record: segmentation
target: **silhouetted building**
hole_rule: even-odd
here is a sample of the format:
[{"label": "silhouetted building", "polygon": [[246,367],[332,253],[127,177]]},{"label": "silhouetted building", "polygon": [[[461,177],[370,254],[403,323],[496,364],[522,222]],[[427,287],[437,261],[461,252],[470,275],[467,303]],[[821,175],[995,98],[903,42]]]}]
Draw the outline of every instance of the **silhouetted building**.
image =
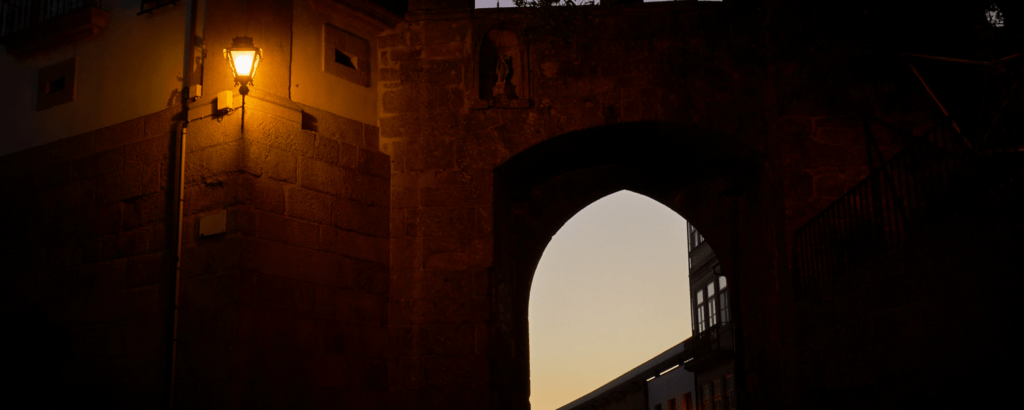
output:
[{"label": "silhouetted building", "polygon": [[686,357],[683,343],[679,343],[671,348],[587,394],[559,408],[559,410],[691,410],[694,394],[694,379],[692,374],[681,366],[682,360]]},{"label": "silhouetted building", "polygon": [[713,250],[696,228],[687,222],[688,242],[690,297],[692,308],[693,336],[684,342],[686,354],[684,367],[695,374],[697,410],[728,410],[737,409],[736,400],[734,357],[735,344],[733,323],[731,315],[728,281],[721,273],[721,268]]},{"label": "silhouetted building", "polygon": [[675,364],[674,366],[662,371],[657,375],[647,380],[647,410],[693,410],[695,393],[694,388],[694,374],[688,371],[679,364]]}]

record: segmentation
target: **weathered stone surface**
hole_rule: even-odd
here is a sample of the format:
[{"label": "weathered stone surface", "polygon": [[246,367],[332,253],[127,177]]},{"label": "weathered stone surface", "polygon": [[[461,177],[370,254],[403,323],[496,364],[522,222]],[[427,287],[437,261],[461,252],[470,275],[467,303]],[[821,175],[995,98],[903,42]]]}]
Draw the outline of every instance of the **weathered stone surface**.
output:
[{"label": "weathered stone surface", "polygon": [[147,135],[145,127],[146,117],[142,117],[103,128],[93,132],[93,149],[99,151],[123,146],[142,139]]},{"label": "weathered stone surface", "polygon": [[287,214],[290,216],[321,224],[329,224],[331,221],[332,198],[323,194],[297,187],[290,188],[287,194],[288,210]]},{"label": "weathered stone surface", "polygon": [[452,110],[458,110],[462,108],[464,95],[460,91],[442,86],[432,82],[425,85],[407,85],[398,90],[385,92],[382,96],[383,109],[385,113],[396,113],[425,112]]},{"label": "weathered stone surface", "polygon": [[401,65],[399,80],[404,84],[431,84],[450,85],[462,83],[462,65],[455,61],[443,61],[428,60],[424,61],[412,62]]},{"label": "weathered stone surface", "polygon": [[165,196],[162,192],[157,194],[134,198],[133,200],[125,202],[124,209],[124,218],[122,224],[122,229],[132,229],[138,227],[151,225],[156,222],[165,220],[168,213],[168,204]]},{"label": "weathered stone surface", "polygon": [[[526,307],[532,268],[561,224],[594,199],[625,188],[649,195],[695,223],[719,252],[724,273],[737,288],[737,327],[742,337],[737,383],[751,407],[809,408],[818,403],[884,404],[890,379],[916,381],[893,391],[909,392],[917,405],[950,397],[935,386],[961,385],[960,374],[994,373],[994,363],[1016,363],[986,352],[964,364],[933,360],[951,351],[976,351],[971,330],[951,330],[946,322],[983,323],[973,328],[998,329],[1006,320],[1007,291],[974,287],[962,272],[1000,272],[1020,242],[993,240],[1020,224],[1010,211],[997,223],[955,229],[939,223],[917,244],[844,279],[849,286],[816,305],[793,297],[793,232],[868,175],[864,118],[884,157],[889,159],[935,123],[933,103],[896,56],[909,49],[945,49],[951,44],[971,44],[964,57],[980,50],[965,33],[978,31],[977,22],[964,20],[955,41],[940,41],[945,30],[919,30],[913,40],[896,35],[934,20],[889,7],[879,13],[870,6],[854,18],[823,5],[763,9],[709,2],[611,5],[590,9],[570,36],[522,35],[528,82],[518,90],[530,100],[481,101],[480,38],[498,23],[491,11],[450,10],[450,2],[418,2],[403,22],[374,39],[379,119],[369,125],[309,106],[296,110],[253,102],[242,125],[242,111],[188,122],[184,210],[179,379],[183,401],[200,407],[519,408],[528,406]],[[64,345],[12,349],[39,360],[70,350],[69,364],[33,363],[23,369],[56,369],[47,379],[74,378],[80,390],[117,398],[164,397],[173,303],[173,255],[177,230],[174,176],[177,107],[0,158],[0,183],[9,236],[18,240],[2,253],[12,280],[3,299],[12,312],[47,312],[10,332]],[[259,22],[268,36],[291,32],[291,10],[305,2],[249,2],[246,12],[276,16]],[[225,234],[199,238],[199,220],[225,210],[229,218]],[[289,56],[290,35],[267,41],[267,56]],[[239,8],[212,1],[209,16],[235,15]],[[283,65],[262,73],[271,84],[288,82]],[[210,17],[209,39],[232,30]],[[219,59],[207,59],[209,78],[223,77]],[[990,345],[1010,345],[1013,339],[995,330]],[[517,16],[501,22],[518,33]],[[900,22],[894,29],[875,15]]]},{"label": "weathered stone surface", "polygon": [[257,150],[255,154],[262,158],[255,159],[261,161],[262,166],[261,170],[270,178],[295,184],[297,175],[297,160],[295,156],[282,151],[271,148]]},{"label": "weathered stone surface", "polygon": [[280,216],[272,213],[259,213],[259,238],[313,249],[317,249],[317,246],[319,234],[317,225],[312,223]]},{"label": "weathered stone surface", "polygon": [[125,157],[123,149],[112,149],[74,160],[72,163],[72,178],[77,179],[87,179],[102,175],[108,174],[120,170]]},{"label": "weathered stone surface", "polygon": [[173,134],[157,134],[156,136],[128,145],[124,146],[124,167],[132,167],[150,164],[158,162],[165,162],[171,157],[171,144],[175,137]]}]

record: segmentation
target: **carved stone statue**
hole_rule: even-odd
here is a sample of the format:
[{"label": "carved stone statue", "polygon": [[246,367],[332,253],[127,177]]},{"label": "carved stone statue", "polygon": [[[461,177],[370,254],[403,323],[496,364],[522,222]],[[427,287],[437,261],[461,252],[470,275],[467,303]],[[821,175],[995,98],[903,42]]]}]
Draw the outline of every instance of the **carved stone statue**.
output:
[{"label": "carved stone statue", "polygon": [[504,55],[499,59],[496,70],[497,76],[497,80],[496,85],[504,85],[509,77],[509,73],[511,69],[511,60],[508,55]]},{"label": "carved stone statue", "polygon": [[512,57],[507,54],[503,54],[497,61],[496,68],[497,80],[492,90],[494,98],[516,98],[515,93],[515,87],[512,83],[512,79],[514,74],[513,61]]}]

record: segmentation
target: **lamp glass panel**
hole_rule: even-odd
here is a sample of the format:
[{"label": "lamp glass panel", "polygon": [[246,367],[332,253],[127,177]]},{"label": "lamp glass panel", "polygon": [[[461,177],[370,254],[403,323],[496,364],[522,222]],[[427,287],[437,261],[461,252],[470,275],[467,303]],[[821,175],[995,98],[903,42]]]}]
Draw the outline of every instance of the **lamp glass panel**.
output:
[{"label": "lamp glass panel", "polygon": [[236,73],[235,72],[236,77],[251,77],[255,70],[256,63],[255,60],[256,50],[232,50],[230,53]]},{"label": "lamp glass panel", "polygon": [[262,56],[261,53],[255,53],[254,61],[253,62],[252,69],[250,73],[250,77],[255,75],[255,71],[256,71],[259,65],[262,60]]}]

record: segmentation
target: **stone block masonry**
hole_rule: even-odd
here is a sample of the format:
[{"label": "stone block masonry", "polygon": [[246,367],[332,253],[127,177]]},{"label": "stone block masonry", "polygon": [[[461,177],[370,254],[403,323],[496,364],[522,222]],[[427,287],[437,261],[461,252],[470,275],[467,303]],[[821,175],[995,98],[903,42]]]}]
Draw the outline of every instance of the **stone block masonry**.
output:
[{"label": "stone block masonry", "polygon": [[[249,408],[257,406],[318,408],[333,405],[368,407],[384,402],[387,392],[387,309],[389,246],[388,216],[390,175],[388,155],[378,152],[376,128],[315,109],[293,105],[285,107],[249,98],[257,103],[246,105],[244,133],[238,111],[218,119],[208,118],[189,123],[185,223],[189,228],[184,247],[178,401],[185,407],[215,403],[225,408]],[[195,233],[201,217],[224,210],[229,214],[226,234],[200,238]]]},{"label": "stone block masonry", "polygon": [[[387,310],[389,247],[390,159],[378,150],[378,128],[308,107],[278,107],[258,100],[246,107],[246,129],[243,134],[240,113],[188,123],[179,333],[175,402],[182,406],[214,405],[219,408],[245,408],[272,403],[289,408],[299,391],[306,408],[342,404],[370,408],[387,400]],[[171,109],[1,158],[0,166],[5,172],[0,185],[7,194],[3,206],[9,241],[3,252],[8,282],[3,295],[4,317],[11,333],[25,335],[12,346],[21,353],[11,367],[15,372],[55,380],[45,388],[69,393],[55,396],[39,392],[44,404],[64,405],[67,399],[109,403],[115,407],[165,408],[170,380],[170,357],[175,255],[174,151],[180,114]],[[200,238],[197,229],[202,216],[227,210],[227,233]],[[40,389],[31,376],[17,386],[29,394]]]},{"label": "stone block masonry", "polygon": [[174,139],[176,109],[167,110],[0,158],[5,244],[1,251],[5,284],[0,298],[11,361],[5,366],[12,375],[11,397],[33,396],[41,408],[85,402],[106,402],[112,407],[156,408],[165,403],[168,382],[173,280],[173,198],[166,193],[174,169],[168,159]]},{"label": "stone block masonry", "polygon": [[[220,39],[253,30],[268,58],[242,112],[207,119],[209,96],[191,105],[186,162],[180,319],[175,403],[177,408],[383,408],[520,410],[529,407],[529,294],[534,268],[551,236],[576,212],[603,196],[624,188],[649,196],[685,216],[713,246],[733,292],[738,403],[741,408],[816,408],[858,397],[866,403],[889,403],[889,398],[947,400],[946,385],[992,390],[989,379],[963,378],[964,374],[995,374],[1008,363],[978,340],[978,328],[998,346],[1011,344],[1012,286],[999,286],[1000,272],[1016,272],[1019,242],[990,239],[1018,229],[1020,217],[1009,210],[977,223],[935,225],[932,238],[871,266],[879,268],[818,306],[794,300],[790,249],[793,231],[864,177],[873,165],[861,119],[868,116],[882,159],[890,158],[942,115],[899,56],[910,49],[985,60],[1011,54],[985,48],[988,41],[1017,29],[988,30],[964,8],[894,7],[865,2],[837,7],[829,2],[758,5],[740,1],[613,4],[584,8],[568,36],[545,32],[510,9],[474,10],[463,0],[416,1],[402,22],[385,18],[378,37],[370,36],[377,119],[365,123],[289,101],[291,45],[303,41],[291,25],[306,23],[286,9],[306,2],[234,0],[208,3],[206,42],[215,56]],[[0,158],[4,243],[0,306],[16,381],[0,399],[28,396],[45,408],[97,403],[116,408],[166,408],[169,380],[175,243],[175,126],[186,117],[170,109]],[[503,54],[519,46],[509,79],[520,99],[481,100],[498,85],[480,62],[485,38],[499,28]],[[222,58],[204,60],[204,89],[228,89],[231,83]],[[200,219],[226,211],[226,233],[199,237]],[[941,352],[992,352],[983,360],[948,360]],[[949,326],[950,313],[980,326]],[[862,360],[867,345],[877,361]],[[355,97],[345,104],[373,104]]]},{"label": "stone block masonry", "polygon": [[[679,40],[706,27],[729,24],[716,15],[692,8],[683,13],[649,14],[643,19],[598,12],[579,27],[578,37],[564,39],[541,35],[518,40],[529,47],[528,68],[532,84],[521,84],[531,101],[519,109],[478,109],[480,40],[499,25],[497,17],[420,19],[403,23],[379,36],[381,146],[392,158],[391,211],[391,293],[390,302],[392,406],[398,408],[415,406],[433,408],[461,408],[456,401],[468,396],[446,394],[448,390],[479,391],[471,400],[493,403],[494,408],[523,408],[527,403],[526,389],[499,379],[522,377],[499,363],[513,360],[525,367],[527,350],[503,351],[506,340],[496,341],[498,324],[495,277],[494,169],[520,152],[562,134],[620,123],[647,121],[699,123],[723,134],[754,134],[755,122],[739,119],[761,117],[760,107],[749,103],[749,96],[759,94],[757,76],[738,74],[718,84],[708,80],[741,63],[744,53],[716,52],[702,42]],[[639,147],[652,140],[646,135],[623,135],[624,143]],[[439,373],[438,366],[458,369],[458,377]],[[517,346],[527,345],[528,340],[516,339]],[[701,54],[699,61],[685,56]],[[654,33],[649,27],[665,28]],[[479,362],[490,366],[470,366]]]}]

